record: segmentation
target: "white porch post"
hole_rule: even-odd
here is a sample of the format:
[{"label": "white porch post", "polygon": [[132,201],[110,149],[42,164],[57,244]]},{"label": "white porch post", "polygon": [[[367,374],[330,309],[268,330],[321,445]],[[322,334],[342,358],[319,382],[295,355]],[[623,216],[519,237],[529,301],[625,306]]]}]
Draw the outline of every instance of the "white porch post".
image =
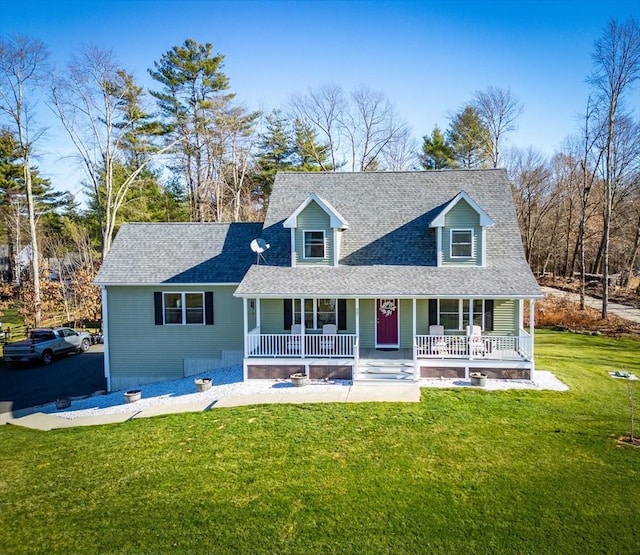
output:
[{"label": "white porch post", "polygon": [[534,380],[535,363],[534,350],[534,334],[535,324],[534,320],[535,318],[534,307],[535,303],[534,299],[529,299],[529,317],[530,339],[531,344],[530,347],[530,354],[532,367],[531,368],[531,380]]},{"label": "white porch post", "polygon": [[414,376],[414,380],[418,380],[420,372],[418,367],[417,350],[416,335],[417,337],[417,301],[415,297],[412,300],[413,315],[412,316],[412,336],[413,358]]},{"label": "white porch post", "polygon": [[524,310],[523,299],[519,299],[518,302],[518,323],[519,329],[523,329],[524,327]]},{"label": "white porch post", "polygon": [[[301,317],[301,329],[300,348],[300,352],[301,358],[305,359],[305,342],[306,344],[305,336],[306,332],[305,325],[305,299],[301,297],[300,301],[301,311],[300,319]],[[295,315],[295,308],[294,313]]]},{"label": "white porch post", "polygon": [[358,375],[358,371],[360,343],[360,317],[359,302],[359,298],[355,298],[355,325],[356,343],[354,351],[354,363],[352,375],[352,380],[357,379]]},{"label": "white porch post", "polygon": [[102,285],[101,290],[102,316],[102,328],[104,351],[103,355],[104,363],[104,373],[106,381],[106,385],[107,391],[111,391],[110,359],[109,334],[108,307],[108,296],[106,287]]},{"label": "white porch post", "polygon": [[243,375],[243,381],[247,381],[247,366],[246,361],[248,357],[249,352],[249,348],[248,325],[248,305],[247,298],[243,298],[243,322],[244,344],[244,352]]},{"label": "white porch post", "polygon": [[261,299],[256,297],[255,301],[256,319],[256,327],[261,328]]}]

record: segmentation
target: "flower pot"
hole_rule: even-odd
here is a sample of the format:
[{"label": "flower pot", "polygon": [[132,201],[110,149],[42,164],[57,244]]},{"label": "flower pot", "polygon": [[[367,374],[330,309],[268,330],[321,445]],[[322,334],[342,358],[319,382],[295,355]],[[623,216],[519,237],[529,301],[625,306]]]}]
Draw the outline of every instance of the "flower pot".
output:
[{"label": "flower pot", "polygon": [[203,392],[209,390],[212,386],[212,379],[210,378],[200,378],[194,380],[195,385],[198,392]]},{"label": "flower pot", "polygon": [[141,399],[141,390],[129,390],[124,393],[124,395],[126,403],[132,403],[137,401]]},{"label": "flower pot", "polygon": [[486,386],[487,375],[479,372],[474,372],[470,374],[471,384],[471,385],[475,386],[484,387]]},{"label": "flower pot", "polygon": [[295,373],[290,376],[291,381],[295,388],[296,387],[301,387],[305,385],[307,381],[307,375],[302,373]]}]

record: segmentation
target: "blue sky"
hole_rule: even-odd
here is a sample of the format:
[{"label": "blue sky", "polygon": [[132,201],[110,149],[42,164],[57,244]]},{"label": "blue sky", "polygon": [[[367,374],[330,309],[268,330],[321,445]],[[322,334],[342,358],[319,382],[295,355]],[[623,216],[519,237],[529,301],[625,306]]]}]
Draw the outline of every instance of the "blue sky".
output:
[{"label": "blue sky", "polygon": [[[565,137],[577,131],[577,115],[584,110],[588,90],[585,79],[591,70],[591,48],[611,17],[623,20],[632,15],[640,18],[640,0],[582,1],[543,0],[483,1],[332,1],[96,0],[0,0],[0,34],[4,37],[18,32],[39,38],[49,47],[54,64],[64,65],[75,48],[86,43],[114,50],[124,67],[133,72],[144,86],[153,84],[146,70],[168,50],[188,38],[212,43],[215,51],[225,55],[224,71],[230,78],[231,89],[248,108],[266,110],[282,106],[291,95],[327,83],[340,84],[346,91],[362,85],[384,92],[413,130],[416,140],[430,132],[435,124],[446,129],[449,115],[470,100],[474,92],[492,85],[511,90],[525,106],[511,143],[520,147],[533,146],[549,156],[558,149]],[[58,188],[79,192],[78,175],[71,175],[68,162],[58,160],[67,152],[64,139],[43,107],[43,118],[50,126],[49,138],[39,145],[46,153],[39,166]],[[640,91],[634,91],[634,103],[640,108]]]}]

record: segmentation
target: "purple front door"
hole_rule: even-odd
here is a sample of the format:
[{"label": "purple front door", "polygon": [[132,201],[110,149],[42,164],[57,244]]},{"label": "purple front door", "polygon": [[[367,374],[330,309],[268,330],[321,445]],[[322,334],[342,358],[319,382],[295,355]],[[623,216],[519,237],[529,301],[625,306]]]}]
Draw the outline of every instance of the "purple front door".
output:
[{"label": "purple front door", "polygon": [[376,346],[383,347],[398,346],[398,303],[397,299],[378,299],[376,302],[376,314],[377,326],[376,331]]}]

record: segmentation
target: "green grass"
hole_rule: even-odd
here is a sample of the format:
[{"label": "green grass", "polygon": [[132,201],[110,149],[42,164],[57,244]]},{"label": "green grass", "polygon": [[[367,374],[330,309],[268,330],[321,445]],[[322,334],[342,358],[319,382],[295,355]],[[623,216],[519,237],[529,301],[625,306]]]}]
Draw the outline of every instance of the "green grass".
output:
[{"label": "green grass", "polygon": [[538,368],[551,370],[572,388],[567,392],[452,390],[424,389],[420,404],[363,404],[273,405],[214,410],[200,414],[174,415],[107,426],[40,432],[8,426],[0,428],[0,553],[448,553],[581,553],[639,553],[640,547],[640,450],[618,444],[616,438],[629,432],[626,382],[609,378],[606,371],[622,369],[640,374],[640,341],[539,331],[537,335]]}]

